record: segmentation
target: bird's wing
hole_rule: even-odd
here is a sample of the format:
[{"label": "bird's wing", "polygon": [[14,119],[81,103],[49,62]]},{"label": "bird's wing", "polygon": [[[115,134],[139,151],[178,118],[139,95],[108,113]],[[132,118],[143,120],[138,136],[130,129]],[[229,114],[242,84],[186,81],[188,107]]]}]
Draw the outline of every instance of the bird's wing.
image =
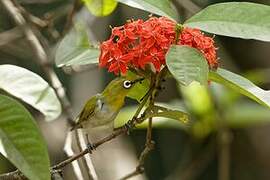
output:
[{"label": "bird's wing", "polygon": [[84,106],[83,110],[82,110],[78,116],[77,120],[75,124],[71,129],[72,130],[79,128],[81,128],[82,122],[85,121],[86,121],[93,116],[97,105],[97,102],[99,95],[96,95],[94,96],[88,100]]}]

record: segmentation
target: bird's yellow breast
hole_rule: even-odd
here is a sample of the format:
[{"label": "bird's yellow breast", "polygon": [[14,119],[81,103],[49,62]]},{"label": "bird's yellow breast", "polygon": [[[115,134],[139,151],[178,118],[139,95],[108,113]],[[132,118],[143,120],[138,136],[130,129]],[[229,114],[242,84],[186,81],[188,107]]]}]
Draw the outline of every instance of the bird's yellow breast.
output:
[{"label": "bird's yellow breast", "polygon": [[126,97],[120,94],[117,95],[115,95],[115,96],[104,99],[105,104],[109,104],[108,105],[111,109],[112,111],[116,111],[116,112],[120,110],[124,104],[124,98]]}]

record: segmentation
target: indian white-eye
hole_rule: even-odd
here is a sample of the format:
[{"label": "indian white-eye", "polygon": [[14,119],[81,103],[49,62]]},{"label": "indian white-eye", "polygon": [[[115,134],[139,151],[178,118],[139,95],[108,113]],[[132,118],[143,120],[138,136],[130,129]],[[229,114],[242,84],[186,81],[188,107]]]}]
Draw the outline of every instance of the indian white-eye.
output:
[{"label": "indian white-eye", "polygon": [[119,77],[110,82],[108,86],[104,90],[101,94],[98,94],[92,97],[87,101],[79,115],[74,126],[71,130],[79,128],[83,128],[86,133],[93,128],[104,126],[113,128],[113,121],[116,117],[120,110],[124,104],[124,100],[127,95],[132,88],[137,82],[141,82],[143,79],[141,78],[133,79],[125,77]]}]

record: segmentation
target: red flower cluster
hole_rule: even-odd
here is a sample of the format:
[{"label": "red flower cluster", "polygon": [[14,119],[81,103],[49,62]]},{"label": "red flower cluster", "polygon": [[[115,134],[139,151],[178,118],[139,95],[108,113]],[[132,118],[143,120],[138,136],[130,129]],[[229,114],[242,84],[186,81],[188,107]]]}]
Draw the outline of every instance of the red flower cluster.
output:
[{"label": "red flower cluster", "polygon": [[202,52],[207,60],[210,67],[210,68],[215,69],[218,67],[218,63],[216,53],[216,49],[214,45],[214,41],[213,38],[205,36],[199,29],[194,29],[186,27],[185,27],[180,36],[178,45],[179,44],[182,45],[187,45],[195,48]]},{"label": "red flower cluster", "polygon": [[[100,67],[107,67],[109,72],[114,72],[116,75],[120,72],[124,74],[126,73],[129,67],[144,69],[146,64],[150,63],[154,65],[156,71],[160,71],[161,67],[166,64],[165,60],[165,56],[171,44],[175,43],[176,34],[175,29],[177,23],[165,17],[152,17],[144,22],[143,20],[131,21],[122,26],[113,28],[112,30],[112,34],[109,40],[103,42],[100,47],[101,49],[101,53],[99,59],[99,63]],[[209,37],[204,36],[200,30],[188,28],[184,28],[179,36],[178,45],[187,45],[196,48],[202,52],[207,60],[211,68],[216,68],[217,64],[216,53],[213,39]]]}]

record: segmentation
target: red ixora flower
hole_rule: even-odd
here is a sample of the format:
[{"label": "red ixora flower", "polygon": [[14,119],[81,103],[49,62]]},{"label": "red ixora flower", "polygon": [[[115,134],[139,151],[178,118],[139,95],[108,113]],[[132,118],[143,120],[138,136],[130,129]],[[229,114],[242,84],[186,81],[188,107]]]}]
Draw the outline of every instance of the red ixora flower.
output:
[{"label": "red ixora flower", "polygon": [[187,45],[197,49],[202,52],[209,64],[210,68],[215,69],[218,67],[218,63],[216,53],[216,49],[214,45],[214,41],[213,38],[206,36],[198,29],[196,29],[185,27],[181,34],[179,38],[178,44],[181,45]]},{"label": "red ixora flower", "polygon": [[[101,53],[99,59],[99,66],[107,68],[109,72],[113,72],[116,74],[121,73],[125,74],[130,67],[135,68],[144,69],[147,64],[152,64],[157,72],[159,72],[163,65],[166,65],[165,56],[171,44],[175,43],[176,34],[175,30],[176,26],[176,22],[165,17],[150,17],[146,22],[140,19],[135,21],[128,21],[125,25],[113,28],[112,33],[109,39],[101,44]],[[182,45],[187,45],[195,48],[202,52],[209,64],[210,68],[217,68],[218,64],[216,54],[216,50],[213,39],[204,35],[200,30],[184,27],[181,32],[177,44]]]}]

